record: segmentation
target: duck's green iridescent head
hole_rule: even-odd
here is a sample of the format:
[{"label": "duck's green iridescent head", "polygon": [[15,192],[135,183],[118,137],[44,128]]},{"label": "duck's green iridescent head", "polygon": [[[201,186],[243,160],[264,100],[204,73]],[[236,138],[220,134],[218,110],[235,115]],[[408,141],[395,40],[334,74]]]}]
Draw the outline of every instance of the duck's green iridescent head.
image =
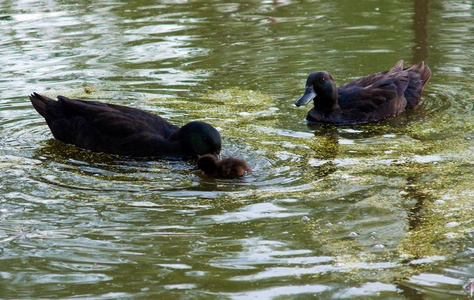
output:
[{"label": "duck's green iridescent head", "polygon": [[204,122],[195,121],[197,122],[191,122],[181,127],[179,136],[179,140],[184,150],[194,156],[209,154],[219,155],[221,151],[221,137],[218,131],[212,126]]}]

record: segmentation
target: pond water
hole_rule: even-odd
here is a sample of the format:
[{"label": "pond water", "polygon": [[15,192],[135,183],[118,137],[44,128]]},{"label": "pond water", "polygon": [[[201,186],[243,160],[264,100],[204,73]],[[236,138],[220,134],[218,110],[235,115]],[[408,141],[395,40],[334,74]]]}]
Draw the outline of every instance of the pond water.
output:
[{"label": "pond water", "polygon": [[[0,298],[178,299],[351,299],[456,299],[469,297],[463,286],[474,276],[473,167],[474,22],[472,2],[463,0],[327,1],[171,1],[5,0],[0,3],[0,280]],[[219,129],[223,138],[223,154],[245,158],[255,171],[251,175],[235,180],[208,179],[192,169],[196,161],[134,160],[82,150],[54,140],[43,118],[35,112],[26,96],[35,91],[54,97],[58,95],[123,104],[153,112],[180,126],[190,120],[204,120]],[[337,84],[390,68],[401,58],[409,65],[424,60],[432,69],[432,78],[424,90],[422,106],[388,121],[362,126],[331,128],[306,125],[304,118],[311,105],[298,108],[293,104],[303,92],[307,74],[317,70],[330,71]]]}]

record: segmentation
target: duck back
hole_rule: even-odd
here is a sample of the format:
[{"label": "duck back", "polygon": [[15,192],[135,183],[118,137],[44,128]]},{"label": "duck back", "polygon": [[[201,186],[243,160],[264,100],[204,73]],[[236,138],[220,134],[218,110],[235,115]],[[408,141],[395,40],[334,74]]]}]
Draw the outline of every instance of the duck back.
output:
[{"label": "duck back", "polygon": [[405,110],[414,109],[421,103],[421,94],[424,88],[431,76],[431,70],[423,61],[416,65],[409,66],[404,68],[402,59],[390,70],[355,79],[341,86],[338,90],[344,93],[346,90],[350,91],[351,87],[359,87],[366,88],[375,84],[376,85],[384,82],[388,82],[392,79],[403,78],[402,82],[394,82],[397,89],[397,94],[400,95],[402,91],[407,102],[406,105]]}]

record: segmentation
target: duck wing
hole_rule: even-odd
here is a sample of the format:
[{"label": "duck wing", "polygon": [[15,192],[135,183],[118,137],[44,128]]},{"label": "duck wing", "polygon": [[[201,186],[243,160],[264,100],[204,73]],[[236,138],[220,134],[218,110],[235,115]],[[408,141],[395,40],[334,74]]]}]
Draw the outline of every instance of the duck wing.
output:
[{"label": "duck wing", "polygon": [[177,142],[172,143],[166,139],[180,128],[169,123],[157,115],[133,108],[93,101],[87,101],[72,99],[59,95],[57,101],[34,92],[30,97],[33,106],[45,119],[55,138],[61,141],[94,151],[133,156],[153,156],[163,154],[171,154],[177,150]]},{"label": "duck wing", "polygon": [[401,82],[393,82],[397,87],[397,93],[399,94],[403,91],[407,104],[405,109],[414,109],[421,103],[421,94],[425,85],[426,85],[431,76],[431,69],[423,62],[421,62],[417,65],[403,67],[404,62],[400,59],[391,70],[378,73],[356,79],[341,86],[342,87],[347,88],[352,86],[361,87],[367,87],[373,85],[377,82],[386,82],[391,80],[395,77],[402,75],[405,76],[404,72],[408,72],[408,79],[402,79]]},{"label": "duck wing", "polygon": [[338,99],[339,105],[343,113],[343,119],[354,121],[360,123],[378,121],[395,115],[405,110],[406,104],[404,93],[407,88],[409,81],[409,73],[403,70],[403,61],[399,61],[390,71],[382,72],[354,80],[338,88]]},{"label": "duck wing", "polygon": [[403,97],[402,101],[400,101],[395,89],[389,85],[381,86],[367,88],[347,89],[338,90],[339,94],[339,105],[342,111],[342,117],[340,117],[340,124],[358,124],[377,121],[396,115],[398,112],[403,111],[403,107],[407,104]]}]

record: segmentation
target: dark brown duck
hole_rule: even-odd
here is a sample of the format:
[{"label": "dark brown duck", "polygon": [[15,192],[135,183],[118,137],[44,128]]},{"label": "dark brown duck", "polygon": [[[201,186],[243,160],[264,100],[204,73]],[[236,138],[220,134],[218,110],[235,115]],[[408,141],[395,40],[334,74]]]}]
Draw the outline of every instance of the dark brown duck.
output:
[{"label": "dark brown duck", "polygon": [[356,79],[336,89],[333,78],[328,72],[322,71],[312,73],[307,77],[305,94],[296,102],[296,106],[301,106],[313,100],[315,105],[308,113],[306,118],[308,122],[317,124],[344,125],[359,124],[378,121],[396,116],[403,111],[416,108],[421,103],[421,94],[431,75],[431,69],[423,63],[403,68],[403,60],[399,60],[391,70]]}]

